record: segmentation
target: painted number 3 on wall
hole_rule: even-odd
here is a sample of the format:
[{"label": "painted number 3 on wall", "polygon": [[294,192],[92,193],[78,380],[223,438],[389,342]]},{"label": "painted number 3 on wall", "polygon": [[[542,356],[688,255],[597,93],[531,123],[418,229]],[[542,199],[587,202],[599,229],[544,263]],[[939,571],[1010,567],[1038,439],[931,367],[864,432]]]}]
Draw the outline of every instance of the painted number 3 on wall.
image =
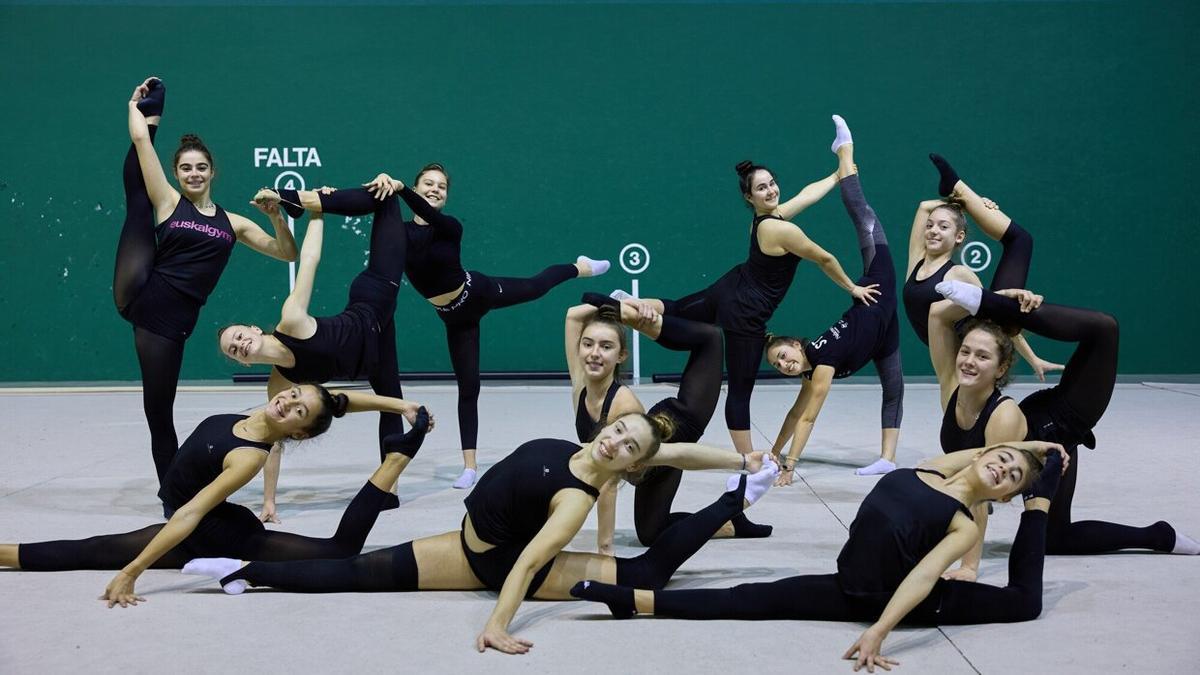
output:
[{"label": "painted number 3 on wall", "polygon": [[622,248],[619,257],[619,261],[622,268],[626,273],[633,274],[638,274],[645,271],[648,268],[650,260],[650,255],[646,247],[637,243],[629,243]]}]

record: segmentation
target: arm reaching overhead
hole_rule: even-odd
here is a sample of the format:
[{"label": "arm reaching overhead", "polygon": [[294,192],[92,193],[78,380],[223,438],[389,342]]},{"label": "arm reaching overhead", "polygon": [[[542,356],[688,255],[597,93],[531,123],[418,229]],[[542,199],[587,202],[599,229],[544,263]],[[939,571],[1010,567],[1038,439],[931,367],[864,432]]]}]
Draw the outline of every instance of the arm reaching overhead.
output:
[{"label": "arm reaching overhead", "polygon": [[167,219],[176,207],[181,195],[170,185],[151,142],[148,125],[142,112],[138,109],[137,104],[144,96],[144,84],[136,88],[128,104],[128,124],[131,140],[136,150],[147,193],[155,209],[156,222],[161,222]]},{"label": "arm reaching overhead", "polygon": [[908,251],[908,259],[905,278],[911,276],[918,263],[923,259],[926,253],[925,234],[928,220],[934,209],[947,203],[943,200],[923,200],[918,206],[911,228]]},{"label": "arm reaching overhead", "polygon": [[300,260],[296,272],[295,285],[283,305],[279,327],[290,335],[301,336],[311,336],[316,330],[316,321],[308,311],[317,271],[321,259],[323,244],[324,218],[319,214],[314,214],[309,220],[300,253]]}]

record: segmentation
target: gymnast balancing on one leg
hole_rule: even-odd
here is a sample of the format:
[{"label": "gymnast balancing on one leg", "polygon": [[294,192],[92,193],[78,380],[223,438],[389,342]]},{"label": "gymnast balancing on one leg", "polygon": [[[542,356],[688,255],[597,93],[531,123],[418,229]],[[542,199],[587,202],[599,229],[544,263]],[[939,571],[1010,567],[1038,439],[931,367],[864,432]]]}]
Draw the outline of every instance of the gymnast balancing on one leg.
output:
[{"label": "gymnast balancing on one leg", "polygon": [[333,537],[325,539],[267,530],[249,509],[224,500],[246,484],[262,469],[272,445],[285,439],[309,438],[325,432],[333,419],[347,412],[374,411],[405,413],[419,410],[415,403],[356,392],[332,394],[319,385],[296,385],[275,395],[265,408],[248,415],[214,415],[201,422],[180,448],[165,475],[159,492],[169,521],[126,533],[97,536],[82,540],[0,545],[0,566],[33,571],[53,571],[87,569],[120,570],[99,599],[124,607],[142,600],[133,587],[139,575],[148,568],[178,568],[195,556],[231,555],[254,560],[276,560],[343,557],[359,552],[404,462],[418,447],[432,422],[423,408],[418,411],[413,431],[388,438],[389,455],[348,506]]},{"label": "gymnast balancing on one leg", "polygon": [[[989,288],[994,291],[1010,288],[1025,288],[1033,251],[1033,237],[1001,210],[992,200],[979,196],[961,179],[945,159],[932,153],[930,157],[940,173],[939,193],[946,199],[925,201],[918,206],[910,235],[907,276],[902,295],[909,321],[922,343],[929,344],[928,327],[930,306],[942,299],[934,287],[943,280],[953,280],[983,286],[977,276],[964,265],[954,263],[952,257],[966,239],[966,220],[964,211],[973,217],[987,236],[1002,243],[1003,251]],[[1062,365],[1048,362],[1037,357],[1022,336],[1013,339],[1018,352],[1032,366],[1039,379],[1044,381],[1046,372],[1062,369]]]},{"label": "gymnast balancing on one leg", "polygon": [[[634,300],[617,301],[599,294],[584,293],[584,300],[592,304],[577,306],[567,312],[567,359],[573,379],[589,383],[581,387],[576,422],[581,442],[591,439],[581,437],[588,428],[599,430],[589,412],[588,391],[600,392],[606,381],[615,381],[616,360],[611,356],[624,353],[624,325],[631,326],[667,349],[690,352],[676,396],[665,398],[650,408],[650,416],[662,415],[670,419],[673,431],[663,439],[668,444],[655,456],[659,465],[622,476],[636,486],[634,497],[634,525],[639,542],[649,547],[670,525],[690,514],[670,512],[684,469],[739,469],[728,463],[740,455],[693,445],[699,441],[715,410],[720,391],[722,354],[721,332],[715,325],[659,314],[649,306]],[[620,476],[602,490],[597,509],[600,552],[611,546],[615,520],[615,488]],[[740,513],[716,534],[721,537],[769,537],[773,528],[752,523]],[[621,405],[642,407],[630,390],[621,388],[628,393]],[[593,400],[590,407],[604,412],[604,400]],[[599,380],[599,387],[590,383]]]},{"label": "gymnast balancing on one leg", "polygon": [[211,154],[196,135],[183,136],[172,165],[183,196],[169,185],[152,144],[163,110],[166,89],[161,80],[151,77],[135,88],[129,103],[128,122],[132,145],[124,161],[123,178],[127,211],[118,246],[113,285],[114,301],[119,314],[133,325],[134,341],[142,377],[144,410],[151,436],[152,455],[160,484],[178,446],[173,420],[173,408],[185,343],[196,324],[199,313],[224,269],[236,240],[259,252],[281,260],[295,260],[296,248],[293,237],[278,211],[258,206],[270,218],[276,236],[272,238],[249,219],[226,211],[212,201],[211,186],[216,173]]},{"label": "gymnast balancing on one leg", "polygon": [[748,477],[732,475],[727,484],[728,491],[709,506],[670,527],[644,554],[631,558],[562,551],[584,524],[601,486],[626,471],[653,460],[668,421],[629,413],[602,429],[595,440],[582,447],[569,441],[542,439],[524,443],[489,470],[465,500],[467,512],[459,530],[344,559],[289,562],[244,562],[230,558],[193,560],[184,571],[218,578],[227,593],[238,594],[248,585],[311,593],[345,592],[490,589],[499,592],[498,602],[475,645],[481,652],[489,646],[508,653],[525,653],[533,644],[509,634],[509,625],[523,598],[568,600],[570,587],[585,577],[660,589],[680,565],[696,552],[727,520],[763,495],[773,481],[778,468],[767,459],[749,469],[758,471]]},{"label": "gymnast balancing on one leg", "polygon": [[[344,190],[327,190],[312,194],[319,204],[311,217],[304,238],[294,288],[282,306],[281,318],[273,333],[265,333],[255,325],[234,324],[221,329],[218,336],[221,352],[244,364],[268,363],[273,365],[267,387],[268,398],[297,382],[327,382],[333,380],[367,378],[377,395],[402,398],[397,355],[394,314],[406,257],[406,233],[397,198],[376,201],[364,188]],[[324,226],[322,212],[341,213],[370,210],[374,213],[367,266],[350,284],[346,308],[339,314],[328,317],[311,317],[309,307],[316,273],[322,253]],[[275,498],[282,448],[276,448],[264,471],[263,521],[277,522]],[[382,439],[403,431],[400,416],[385,412],[379,416],[380,458],[387,454]],[[264,190],[255,197],[273,209],[278,204],[276,193]],[[389,497],[389,509],[399,505],[397,497]]]},{"label": "gymnast balancing on one leg", "polygon": [[[685,619],[822,620],[873,623],[842,657],[856,660],[854,671],[865,665],[871,673],[876,665],[888,670],[898,662],[881,654],[881,646],[890,631],[901,622],[942,625],[1029,621],[1041,613],[1043,564],[1048,513],[1066,456],[1061,447],[1051,443],[1023,442],[957,452],[926,461],[920,469],[898,469],[883,477],[862,502],[837,561],[836,574],[794,576],[773,582],[741,584],[732,588],[666,591],[587,581],[572,588],[573,596],[606,603],[616,619],[640,613]],[[977,531],[968,507],[984,501],[1007,501],[1026,488],[1025,507],[1009,560],[1009,581],[1006,587],[942,579],[938,576],[974,543]]]},{"label": "gymnast balancing on one leg", "polygon": [[[465,271],[461,262],[462,224],[456,219],[442,213],[448,193],[450,178],[441,164],[430,164],[418,171],[414,190],[382,173],[367,185],[379,200],[398,193],[415,215],[414,220],[405,223],[408,239],[406,272],[413,287],[429,301],[445,324],[450,357],[458,387],[458,407],[460,438],[463,448],[464,470],[453,486],[464,490],[473,485],[477,475],[476,452],[478,432],[478,401],[480,390],[480,321],[489,311],[531,301],[541,297],[554,287],[572,278],[603,274],[609,267],[609,262],[580,256],[574,264],[553,265],[531,278],[492,277],[477,271]],[[289,201],[308,206],[304,195],[285,190],[280,192],[287,209]]]},{"label": "gymnast balancing on one leg", "polygon": [[[1135,548],[1186,554],[1200,554],[1200,545],[1162,520],[1144,528],[1099,521],[1071,521],[1071,509],[1079,467],[1077,448],[1081,443],[1092,449],[1096,444],[1092,430],[1106,411],[1116,383],[1119,331],[1116,319],[1102,312],[1041,302],[1041,298],[1022,290],[1005,290],[999,294],[957,281],[943,281],[937,289],[962,307],[941,301],[933,306],[930,316],[930,345],[945,407],[941,436],[942,449],[948,453],[984,438],[989,442],[1034,438],[1063,444],[1071,454],[1071,465],[1048,517],[1046,552],[1053,554],[1092,554]],[[1020,328],[1049,339],[1077,343],[1057,386],[1035,392],[1017,404],[999,392],[1012,362],[1013,346],[1006,333],[991,322]],[[959,345],[953,325],[965,311],[989,321],[971,324]]]},{"label": "gymnast balancing on one leg", "polygon": [[[718,325],[723,329],[725,344],[725,362],[729,384],[725,410],[726,424],[736,449],[745,454],[753,449],[750,431],[750,401],[766,339],[766,324],[786,295],[801,260],[809,260],[817,264],[829,278],[859,301],[870,302],[875,291],[857,285],[847,276],[836,258],[807,237],[791,220],[825,196],[838,183],[836,173],[807,186],[793,198],[783,203],[779,202],[780,192],[772,172],[765,167],[746,161],[736,166],[742,197],[755,213],[750,229],[749,254],[747,260],[731,269],[708,288],[676,300],[646,300],[657,312]],[[613,297],[625,297],[624,292],[616,292]]]},{"label": "gymnast balancing on one leg", "polygon": [[839,159],[840,189],[843,201],[855,227],[863,259],[864,273],[855,283],[878,292],[877,304],[868,305],[855,302],[835,324],[811,342],[804,338],[774,337],[767,343],[766,358],[770,364],[785,375],[804,377],[797,399],[786,416],[772,448],[772,453],[780,457],[790,438],[791,444],[786,456],[778,460],[781,466],[779,485],[791,485],[793,470],[806,445],[833,380],[853,375],[869,361],[874,361],[882,385],[883,395],[881,410],[881,458],[855,472],[860,475],[876,475],[893,470],[903,408],[904,383],[899,346],[895,271],[883,226],[865,199],[853,157],[853,142],[843,119],[835,115],[833,119],[838,131],[833,148]]}]

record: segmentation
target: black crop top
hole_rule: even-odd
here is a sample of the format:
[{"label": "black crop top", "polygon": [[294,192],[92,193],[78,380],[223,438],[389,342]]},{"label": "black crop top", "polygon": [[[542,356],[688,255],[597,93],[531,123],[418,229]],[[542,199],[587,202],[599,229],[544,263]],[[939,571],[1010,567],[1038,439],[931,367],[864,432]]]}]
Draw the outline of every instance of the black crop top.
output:
[{"label": "black crop top", "polygon": [[295,365],[289,368],[276,366],[277,371],[292,382],[309,383],[322,383],[336,379],[359,379],[372,373],[378,360],[379,335],[381,330],[379,318],[371,305],[363,302],[350,304],[341,314],[330,317],[317,317],[317,331],[308,339],[299,339],[276,330],[274,336],[293,353]]},{"label": "black crop top", "polygon": [[257,448],[269,453],[272,444],[247,440],[236,436],[233,432],[234,425],[248,416],[233,414],[222,414],[209,417],[202,421],[180,447],[167,470],[158,494],[168,513],[172,513],[194,497],[223,471],[224,458],[232,450],[243,447]]},{"label": "black crop top", "polygon": [[237,238],[226,212],[218,205],[212,217],[201,214],[187,198],[181,197],[174,211],[168,219],[156,227],[157,246],[153,270],[160,275],[176,290],[203,304],[214,288],[227,264]]},{"label": "black crop top", "polygon": [[431,298],[455,290],[465,282],[466,274],[461,262],[461,247],[463,228],[458,220],[442,213],[429,204],[425,199],[406,185],[399,193],[400,198],[428,225],[420,225],[409,220],[405,224],[407,231],[407,257],[405,271],[411,284],[424,298]]},{"label": "black crop top", "polygon": [[943,452],[948,453],[966,449],[980,448],[986,446],[986,427],[991,415],[1000,404],[1009,399],[998,388],[993,390],[975,421],[974,425],[969,429],[962,429],[957,422],[955,411],[959,389],[956,388],[949,399],[943,418],[940,433],[940,441]]},{"label": "black crop top", "polygon": [[593,440],[601,428],[607,424],[612,403],[622,385],[615,376],[607,391],[603,401],[599,419],[593,420],[587,410],[586,403],[586,387],[581,390],[577,406],[577,413],[575,423],[579,443],[587,443]]},{"label": "black crop top", "polygon": [[578,444],[559,439],[539,439],[524,443],[485,473],[464,501],[476,534],[485,542],[495,545],[531,541],[547,521],[551,499],[561,490],[572,488],[582,490],[593,498],[598,497],[599,491],[573,475],[568,466],[571,456],[581,448]]},{"label": "black crop top", "polygon": [[891,595],[914,567],[945,537],[952,519],[958,511],[972,517],[967,507],[956,499],[924,483],[917,472],[939,473],[921,469],[898,469],[885,475],[864,499],[849,530],[849,537],[838,558],[838,578],[844,592],[852,595],[884,598]]}]

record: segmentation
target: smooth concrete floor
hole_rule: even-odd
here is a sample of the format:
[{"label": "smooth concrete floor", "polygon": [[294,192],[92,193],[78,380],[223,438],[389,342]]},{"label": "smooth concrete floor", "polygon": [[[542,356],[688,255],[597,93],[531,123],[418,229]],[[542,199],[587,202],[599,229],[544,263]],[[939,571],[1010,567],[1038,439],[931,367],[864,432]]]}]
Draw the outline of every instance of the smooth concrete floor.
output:
[{"label": "smooth concrete floor", "polygon": [[[7,617],[0,632],[0,673],[151,672],[515,672],[560,673],[589,672],[850,672],[840,657],[865,626],[826,622],[690,622],[662,619],[611,620],[601,605],[573,602],[528,602],[520,609],[512,629],[536,645],[525,657],[475,653],[473,643],[495,603],[488,592],[302,595],[261,590],[230,598],[204,580],[170,571],[148,570],[137,584],[149,601],[135,608],[107,610],[97,599],[113,573],[95,571],[40,573],[0,570],[0,593]],[[1046,560],[1044,612],[1039,620],[1022,624],[898,629],[884,644],[904,673],[1200,672],[1200,557],[1126,553],[1091,557],[1051,557]],[[34,541],[128,531],[161,520],[139,393],[29,395],[0,392],[4,441],[0,451],[0,542]],[[832,570],[855,510],[877,479],[856,477],[851,470],[878,455],[878,386],[835,384],[792,487],[773,490],[749,512],[752,519],[776,527],[770,539],[713,541],[681,568],[671,587],[714,587]],[[1076,519],[1099,518],[1142,526],[1164,518],[1179,530],[1200,537],[1200,384],[1120,384],[1097,433],[1100,447],[1083,455],[1074,511]],[[279,509],[285,530],[317,536],[330,535],[346,504],[377,463],[374,414],[339,419],[326,437],[293,447],[284,462]],[[405,392],[438,414],[439,426],[401,480],[402,507],[383,515],[366,543],[368,550],[458,528],[465,493],[449,486],[460,470],[453,386],[410,386]],[[572,409],[565,385],[485,387],[481,402],[481,464],[486,468],[522,442],[537,437],[572,438]],[[936,453],[940,415],[933,385],[909,385],[899,457],[904,467]],[[198,421],[211,414],[245,410],[261,401],[261,392],[179,394],[175,418],[181,441]],[[991,522],[980,581],[1003,585],[1020,506],[999,506]],[[754,394],[756,446],[767,448],[795,394],[794,385],[763,383]],[[675,507],[691,511],[708,503],[722,491],[725,477],[715,472],[685,475]],[[619,555],[639,554],[632,527],[632,488],[620,491],[617,540]],[[256,510],[261,502],[261,481],[256,479],[233,498]],[[703,441],[729,447],[720,408]],[[595,550],[595,515],[571,544],[577,550]],[[675,390],[663,384],[637,387],[646,406]],[[1016,384],[1008,392],[1019,398],[1035,388]]]}]

